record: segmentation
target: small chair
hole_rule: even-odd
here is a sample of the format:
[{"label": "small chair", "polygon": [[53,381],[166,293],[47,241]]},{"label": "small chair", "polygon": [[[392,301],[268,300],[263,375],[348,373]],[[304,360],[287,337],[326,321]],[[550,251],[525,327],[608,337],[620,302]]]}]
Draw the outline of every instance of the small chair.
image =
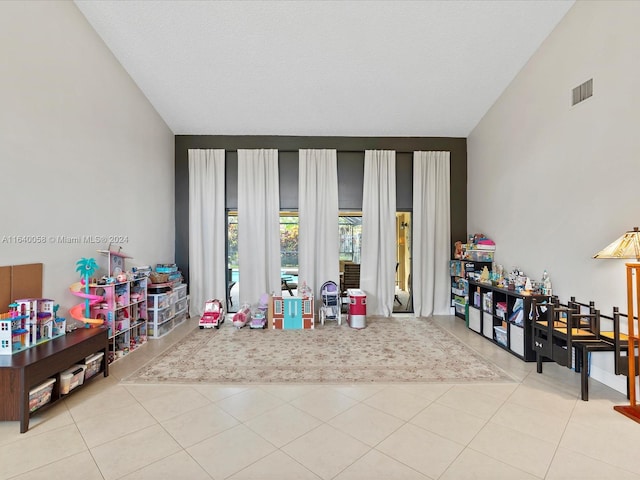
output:
[{"label": "small chair", "polygon": [[320,317],[321,323],[324,327],[325,320],[336,320],[338,325],[341,325],[341,317],[340,298],[338,287],[334,281],[326,281],[321,288],[321,299],[322,303],[320,309]]},{"label": "small chair", "polygon": [[[348,300],[347,289],[356,289],[360,288],[360,264],[350,263],[345,263],[344,266],[343,284],[342,287],[341,295],[343,299],[342,305],[348,305]],[[346,299],[346,302],[343,300]]]},{"label": "small chair", "polygon": [[[397,287],[399,283],[397,279],[397,278],[399,263],[398,261],[396,264],[395,270],[396,276],[396,285]],[[400,306],[402,306],[402,302],[400,300],[398,295],[396,293],[394,296],[394,302],[398,302]]]}]

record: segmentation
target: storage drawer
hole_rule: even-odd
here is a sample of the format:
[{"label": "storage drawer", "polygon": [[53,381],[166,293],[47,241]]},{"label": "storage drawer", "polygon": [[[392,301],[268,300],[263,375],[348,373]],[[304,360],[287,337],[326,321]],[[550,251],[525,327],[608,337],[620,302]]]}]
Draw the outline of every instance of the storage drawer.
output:
[{"label": "storage drawer", "polygon": [[150,322],[148,325],[148,335],[154,338],[158,338],[170,332],[173,328],[173,321],[168,321],[170,322],[165,322],[159,325],[152,325]]},{"label": "storage drawer", "polygon": [[83,365],[78,364],[66,370],[60,374],[60,394],[64,395],[69,393],[70,391],[84,383],[86,365],[82,364]]},{"label": "storage drawer", "polygon": [[175,305],[175,313],[178,314],[183,313],[187,308],[187,299],[186,297],[177,301]]},{"label": "storage drawer", "polygon": [[85,361],[86,368],[85,373],[85,380],[90,378],[99,372],[102,364],[102,360],[104,356],[104,352],[99,352],[86,358]]},{"label": "storage drawer", "polygon": [[494,329],[493,316],[487,313],[483,313],[482,332],[485,337],[494,340]]},{"label": "storage drawer", "polygon": [[479,309],[470,306],[468,310],[469,310],[469,320],[468,327],[475,332],[480,333],[481,331],[481,313]]},{"label": "storage drawer", "polygon": [[159,310],[168,307],[170,304],[170,298],[169,294],[165,293],[158,294],[147,294],[147,308],[150,309]]},{"label": "storage drawer", "polygon": [[523,328],[513,324],[509,324],[509,331],[510,339],[509,346],[510,350],[519,355],[524,357],[524,330]]},{"label": "storage drawer", "polygon": [[185,284],[180,284],[180,285],[173,287],[173,292],[177,294],[177,300],[181,299],[186,298],[187,294],[187,285]]},{"label": "storage drawer", "polygon": [[53,378],[51,378],[29,391],[29,411],[32,412],[45,405],[50,402],[52,394],[53,387],[56,380]]},{"label": "storage drawer", "polygon": [[175,327],[185,321],[187,317],[185,312],[184,312],[177,314],[173,321],[173,326]]},{"label": "storage drawer", "polygon": [[164,323],[172,317],[172,310],[171,306],[169,306],[161,310],[149,310],[149,324],[154,323],[157,325]]}]

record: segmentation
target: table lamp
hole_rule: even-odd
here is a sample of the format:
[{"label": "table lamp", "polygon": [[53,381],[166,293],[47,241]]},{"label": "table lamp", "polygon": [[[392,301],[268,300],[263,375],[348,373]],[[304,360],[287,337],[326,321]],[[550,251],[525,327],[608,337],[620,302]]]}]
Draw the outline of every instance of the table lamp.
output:
[{"label": "table lamp", "polygon": [[615,241],[596,254],[593,258],[636,259],[635,263],[626,263],[627,286],[628,322],[628,381],[629,405],[621,406],[614,406],[615,410],[640,423],[640,407],[636,402],[636,348],[640,339],[640,329],[638,323],[638,313],[640,309],[640,284],[638,280],[640,273],[640,232],[637,226],[632,231],[628,231]]}]

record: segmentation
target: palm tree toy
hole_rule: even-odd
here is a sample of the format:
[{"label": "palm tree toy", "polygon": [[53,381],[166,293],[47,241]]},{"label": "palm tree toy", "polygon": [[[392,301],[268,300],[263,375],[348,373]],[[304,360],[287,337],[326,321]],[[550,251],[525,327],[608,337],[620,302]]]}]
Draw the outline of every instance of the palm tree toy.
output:
[{"label": "palm tree toy", "polygon": [[[89,280],[92,275],[98,270],[98,266],[94,258],[82,258],[76,262],[76,271],[82,276],[85,287],[85,294],[89,295]],[[90,313],[90,304],[89,299],[87,296],[85,299],[85,317],[89,317]]]}]

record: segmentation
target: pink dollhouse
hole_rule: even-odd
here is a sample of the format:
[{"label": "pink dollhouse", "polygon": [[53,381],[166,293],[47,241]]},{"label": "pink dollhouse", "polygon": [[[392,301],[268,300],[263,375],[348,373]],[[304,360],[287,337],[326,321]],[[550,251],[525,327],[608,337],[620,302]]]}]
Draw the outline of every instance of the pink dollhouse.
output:
[{"label": "pink dollhouse", "polygon": [[0,315],[0,355],[10,355],[65,334],[66,330],[65,319],[57,318],[55,302],[49,299],[40,298],[18,299],[9,305],[10,311]]}]

